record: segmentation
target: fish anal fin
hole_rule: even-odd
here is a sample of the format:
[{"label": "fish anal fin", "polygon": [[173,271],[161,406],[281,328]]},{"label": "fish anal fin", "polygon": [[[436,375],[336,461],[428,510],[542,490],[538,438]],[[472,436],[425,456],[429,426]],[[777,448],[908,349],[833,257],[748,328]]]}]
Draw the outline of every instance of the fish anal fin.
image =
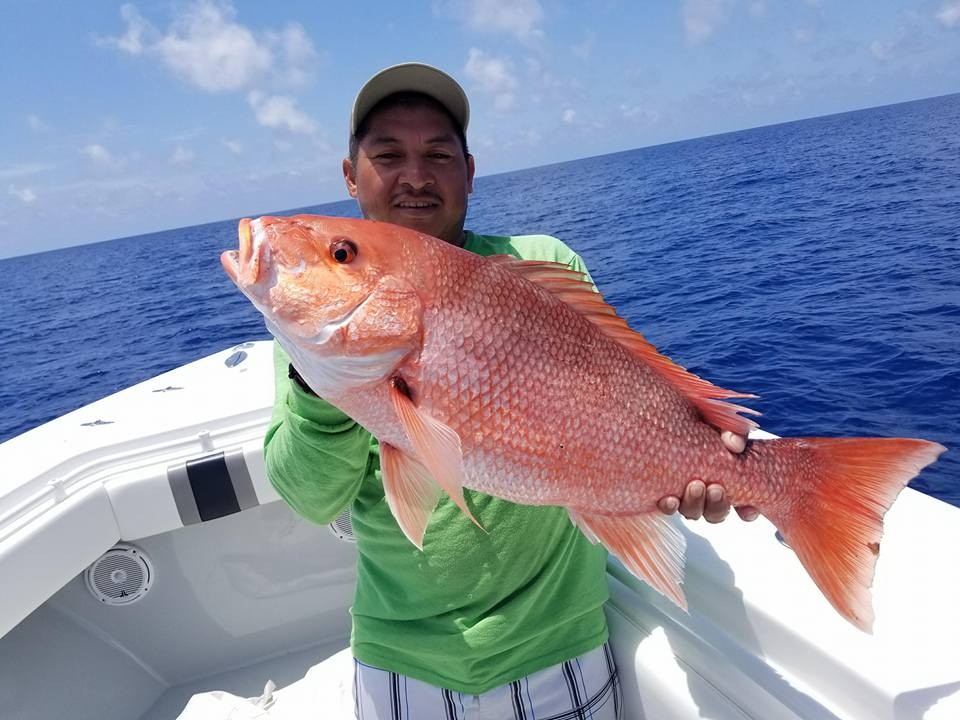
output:
[{"label": "fish anal fin", "polygon": [[399,420],[416,452],[419,460],[442,489],[479,529],[484,529],[467,506],[463,493],[463,462],[461,445],[459,435],[451,428],[417,407],[411,399],[403,381],[391,381],[389,393]]},{"label": "fish anal fin", "polygon": [[727,430],[745,436],[758,424],[738,413],[761,415],[756,410],[724,401],[734,398],[756,398],[756,395],[736,392],[718,387],[690,372],[664,355],[640,333],[630,327],[603,298],[586,276],[561,263],[538,261],[522,261],[506,254],[490,257],[495,263],[539,285],[576,310],[608,336],[644,362],[687,398],[699,412],[705,421],[722,431]]},{"label": "fish anal fin", "polygon": [[423,539],[430,517],[442,490],[424,466],[399,449],[387,443],[380,443],[380,459],[382,478],[386,499],[391,511],[405,535],[419,549],[423,550]]},{"label": "fish anal fin", "polygon": [[623,563],[629,571],[683,609],[687,611],[687,603],[681,587],[686,540],[682,534],[665,515],[654,513],[625,516],[611,516],[583,513],[568,508],[571,520],[592,542],[602,544]]}]

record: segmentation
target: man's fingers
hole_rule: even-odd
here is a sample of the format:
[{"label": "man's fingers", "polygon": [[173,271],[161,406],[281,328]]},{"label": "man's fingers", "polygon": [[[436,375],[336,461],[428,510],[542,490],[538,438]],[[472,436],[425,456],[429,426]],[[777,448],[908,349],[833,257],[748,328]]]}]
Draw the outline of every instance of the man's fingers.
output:
[{"label": "man's fingers", "polygon": [[691,520],[699,520],[703,515],[706,490],[705,485],[702,481],[694,480],[688,484],[680,501],[679,510],[684,517]]},{"label": "man's fingers", "polygon": [[[731,506],[722,485],[713,483],[708,486],[701,481],[695,480],[688,484],[683,494],[682,499],[675,496],[665,496],[658,501],[657,506],[662,513],[670,515],[678,511],[687,519],[696,520],[703,518],[708,522],[715,523],[723,521],[729,513]],[[742,520],[749,522],[759,517],[759,511],[753,506],[745,505],[734,508]]]},{"label": "man's fingers", "polygon": [[677,510],[679,508],[680,502],[679,498],[672,496],[667,496],[658,500],[658,509],[663,513],[669,515],[674,514]]},{"label": "man's fingers", "polygon": [[747,438],[744,436],[735,434],[731,431],[726,430],[721,432],[721,439],[726,448],[730,451],[737,454],[741,453],[745,450],[747,443]]},{"label": "man's fingers", "polygon": [[710,484],[706,490],[706,500],[703,513],[703,517],[707,522],[716,523],[723,521],[729,513],[730,508],[730,504],[726,497],[724,489],[721,485],[715,484]]}]

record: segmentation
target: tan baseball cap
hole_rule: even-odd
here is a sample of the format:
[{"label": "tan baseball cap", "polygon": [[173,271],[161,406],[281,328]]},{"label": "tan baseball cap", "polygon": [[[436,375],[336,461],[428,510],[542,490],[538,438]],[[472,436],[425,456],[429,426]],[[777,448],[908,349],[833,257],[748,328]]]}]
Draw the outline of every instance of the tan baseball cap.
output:
[{"label": "tan baseball cap", "polygon": [[355,133],[358,125],[376,104],[386,97],[397,92],[411,91],[423,93],[435,99],[447,109],[465,132],[469,121],[469,102],[463,89],[451,76],[432,66],[416,62],[409,62],[388,67],[372,76],[361,88],[354,102],[350,119],[350,135]]}]

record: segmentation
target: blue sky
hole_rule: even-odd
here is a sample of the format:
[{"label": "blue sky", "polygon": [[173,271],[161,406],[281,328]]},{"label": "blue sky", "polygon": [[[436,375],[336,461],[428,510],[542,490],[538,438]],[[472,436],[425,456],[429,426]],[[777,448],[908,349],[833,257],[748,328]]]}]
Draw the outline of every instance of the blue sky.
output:
[{"label": "blue sky", "polygon": [[471,98],[473,115],[468,136],[481,175],[750,127],[960,91],[960,0],[679,0],[637,1],[439,0],[424,3],[218,2],[210,0],[60,3],[4,0],[0,9],[5,44],[0,79],[0,257],[342,199],[346,197],[340,172],[349,107],[359,86],[376,70],[399,61],[421,60],[443,67],[463,83]]}]

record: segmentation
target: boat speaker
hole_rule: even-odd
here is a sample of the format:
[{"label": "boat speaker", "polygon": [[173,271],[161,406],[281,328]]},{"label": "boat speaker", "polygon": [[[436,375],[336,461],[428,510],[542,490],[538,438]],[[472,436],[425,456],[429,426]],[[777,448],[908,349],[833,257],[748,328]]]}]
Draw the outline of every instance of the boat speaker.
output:
[{"label": "boat speaker", "polygon": [[143,598],[152,585],[154,578],[154,570],[148,557],[140,550],[132,545],[118,544],[106,552],[86,569],[85,575],[86,585],[95,598],[103,604],[117,606],[133,604]]},{"label": "boat speaker", "polygon": [[350,509],[348,508],[341,512],[333,522],[329,524],[330,529],[334,536],[341,540],[349,542],[356,542],[356,538],[354,534],[352,526]]}]

